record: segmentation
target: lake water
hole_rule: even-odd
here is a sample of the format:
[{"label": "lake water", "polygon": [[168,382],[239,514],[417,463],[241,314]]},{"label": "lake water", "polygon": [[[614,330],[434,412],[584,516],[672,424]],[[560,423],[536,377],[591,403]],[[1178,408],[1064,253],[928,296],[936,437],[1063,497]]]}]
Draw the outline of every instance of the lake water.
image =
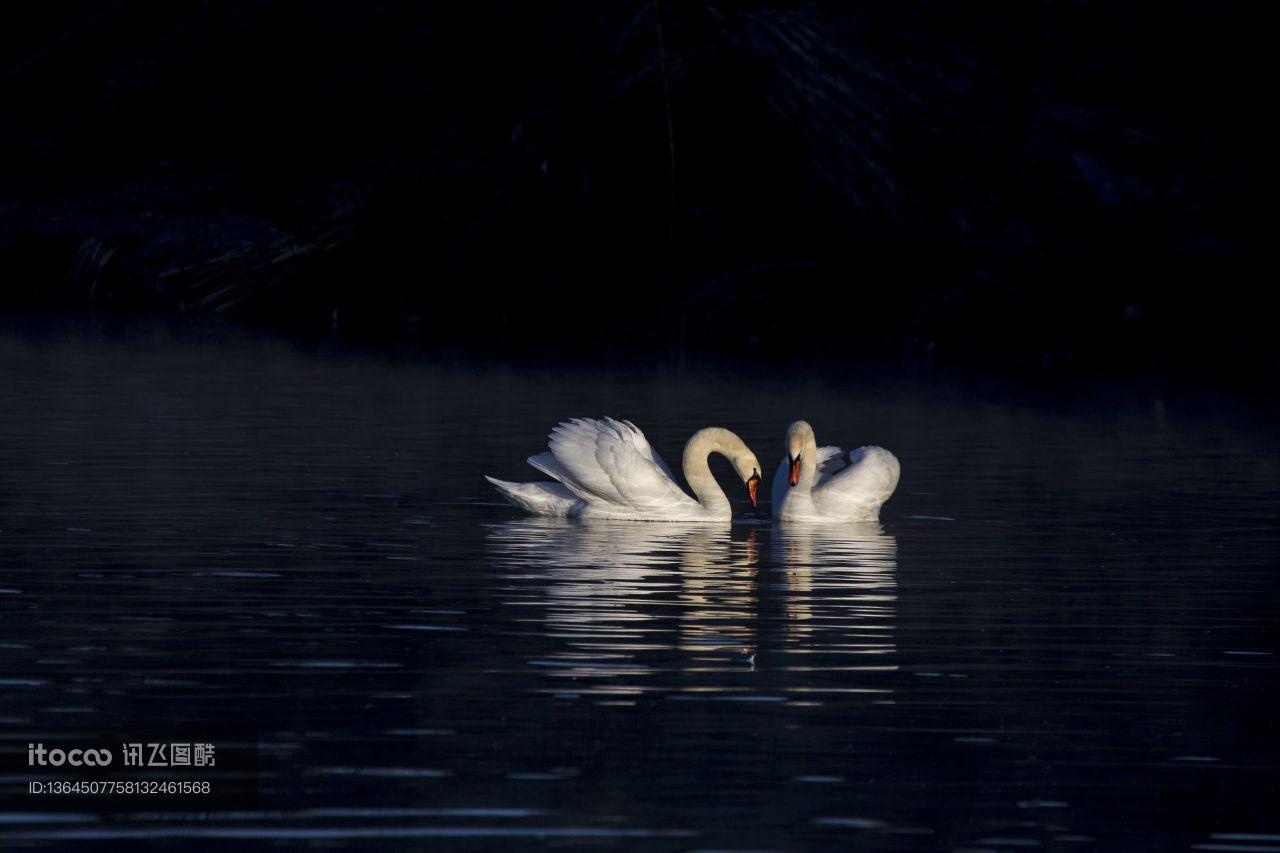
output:
[{"label": "lake water", "polygon": [[[1279,443],[1274,425],[1238,406],[1119,392],[1098,398],[862,377],[828,379],[706,371],[468,368],[386,356],[311,350],[244,334],[11,329],[0,334],[0,745],[11,760],[39,733],[79,727],[224,725],[250,732],[259,744],[260,792],[254,808],[205,812],[166,807],[106,815],[14,797],[0,804],[0,831],[5,849],[98,838],[129,847],[146,838],[222,847],[232,839],[424,846],[642,846],[648,849],[967,849],[1280,850]],[[726,462],[712,464],[739,510],[732,527],[532,522],[498,500],[480,475],[535,479],[524,462],[560,418],[605,414],[633,419],[672,464],[692,430],[715,422],[739,431],[773,473],[788,421],[808,417],[821,443],[884,444],[902,459],[903,480],[876,527],[784,530],[750,515]]]}]

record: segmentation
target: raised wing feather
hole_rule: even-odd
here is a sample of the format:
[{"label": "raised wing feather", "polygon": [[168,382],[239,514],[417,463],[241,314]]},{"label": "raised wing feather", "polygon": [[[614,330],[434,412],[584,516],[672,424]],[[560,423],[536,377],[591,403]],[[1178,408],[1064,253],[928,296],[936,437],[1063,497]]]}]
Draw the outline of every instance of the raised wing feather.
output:
[{"label": "raised wing feather", "polygon": [[639,429],[629,422],[607,419],[575,419],[562,423],[553,430],[549,439],[550,453],[531,458],[530,463],[562,483],[573,493],[585,501],[625,506],[644,511],[661,511],[683,506],[693,506],[697,503],[679,488],[667,466],[649,444]]},{"label": "raised wing feather", "polygon": [[637,440],[637,447],[643,447],[647,452],[650,459],[658,466],[668,479],[675,483],[675,477],[668,465],[650,445],[640,429],[634,425],[630,420],[621,422],[633,432]]}]

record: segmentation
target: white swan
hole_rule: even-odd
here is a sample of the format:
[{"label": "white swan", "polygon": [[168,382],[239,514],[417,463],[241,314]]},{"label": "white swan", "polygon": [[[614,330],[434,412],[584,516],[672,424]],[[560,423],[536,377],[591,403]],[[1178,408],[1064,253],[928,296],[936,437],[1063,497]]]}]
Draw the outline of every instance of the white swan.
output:
[{"label": "white swan", "polygon": [[485,476],[510,503],[537,515],[568,517],[701,522],[730,520],[733,514],[730,502],[709,470],[708,457],[714,452],[725,456],[747,487],[752,506],[756,506],[761,467],[755,455],[734,432],[713,426],[694,433],[683,450],[683,472],[697,499],[691,498],[678,486],[668,466],[651,447],[641,431],[629,422],[609,419],[573,419],[556,426],[549,438],[550,451],[528,458],[529,464],[558,481],[553,483],[513,483]]},{"label": "white swan", "polygon": [[886,449],[875,446],[863,446],[847,453],[836,447],[818,448],[812,427],[803,420],[790,424],[786,437],[786,455],[781,462],[772,487],[773,518],[785,521],[822,521],[863,522],[876,520],[881,506],[893,493],[899,481],[900,466],[896,457]]}]

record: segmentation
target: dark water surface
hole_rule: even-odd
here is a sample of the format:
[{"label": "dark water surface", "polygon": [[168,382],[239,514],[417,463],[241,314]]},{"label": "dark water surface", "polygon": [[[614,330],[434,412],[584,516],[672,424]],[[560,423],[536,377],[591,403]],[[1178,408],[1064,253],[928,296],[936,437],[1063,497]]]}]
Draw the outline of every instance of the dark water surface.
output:
[{"label": "dark water surface", "polygon": [[[641,846],[660,849],[961,848],[1280,850],[1278,431],[1264,422],[1138,398],[1098,406],[1025,402],[909,383],[750,376],[713,372],[470,369],[379,357],[302,351],[274,341],[7,331],[0,338],[0,741],[11,755],[39,732],[69,727],[220,722],[254,732],[261,746],[261,796],[253,810],[98,814],[11,800],[0,805],[4,848],[103,838],[128,848],[143,838],[221,846],[243,839],[421,846]],[[782,529],[744,518],[731,526],[537,523],[498,501],[480,475],[534,479],[523,461],[563,417],[606,414],[632,418],[673,465],[692,430],[713,423],[737,429],[773,472],[788,421],[807,416],[822,443],[882,443],[901,457],[904,479],[876,528]]]}]

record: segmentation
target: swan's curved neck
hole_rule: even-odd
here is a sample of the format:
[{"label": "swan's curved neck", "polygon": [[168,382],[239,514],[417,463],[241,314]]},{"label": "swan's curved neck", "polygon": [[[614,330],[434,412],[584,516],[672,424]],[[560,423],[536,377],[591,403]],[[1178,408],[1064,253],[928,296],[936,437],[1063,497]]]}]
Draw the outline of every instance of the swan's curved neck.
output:
[{"label": "swan's curved neck", "polygon": [[710,471],[709,458],[712,453],[719,453],[732,461],[743,453],[749,451],[744,443],[734,432],[718,427],[709,427],[699,431],[691,437],[684,448],[682,464],[685,478],[698,501],[707,512],[730,517],[732,512],[730,502]]},{"label": "swan's curved neck", "polygon": [[811,490],[816,479],[818,451],[815,434],[810,430],[804,435],[800,458],[800,469],[797,487],[807,491]]}]

